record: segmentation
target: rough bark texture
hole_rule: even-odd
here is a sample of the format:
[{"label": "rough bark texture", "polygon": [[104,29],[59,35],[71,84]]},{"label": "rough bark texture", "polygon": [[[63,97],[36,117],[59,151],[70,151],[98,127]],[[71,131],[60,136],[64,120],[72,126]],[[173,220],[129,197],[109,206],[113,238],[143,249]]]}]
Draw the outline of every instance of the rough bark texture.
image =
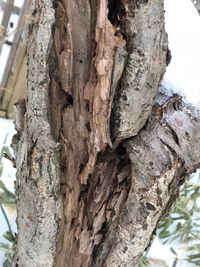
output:
[{"label": "rough bark texture", "polygon": [[30,29],[29,52],[28,81],[27,101],[20,101],[17,106],[18,112],[17,116],[16,129],[18,133],[14,137],[14,149],[17,154],[16,160],[17,172],[16,195],[17,193],[17,210],[18,242],[17,253],[12,266],[53,266],[55,260],[57,239],[59,234],[60,225],[63,217],[62,201],[62,197],[60,193],[60,169],[59,156],[60,144],[55,141],[52,137],[49,121],[48,99],[50,78],[48,72],[47,56],[51,45],[51,27],[54,20],[54,14],[51,1],[40,1],[40,3],[35,2],[33,6],[33,12],[35,12],[35,22]]},{"label": "rough bark texture", "polygon": [[17,153],[17,170],[18,246],[13,266],[39,266],[100,267],[135,266],[144,250],[148,245],[154,230],[159,220],[168,209],[176,195],[181,177],[196,168],[199,162],[198,132],[199,122],[199,114],[193,114],[189,108],[179,106],[177,97],[169,98],[157,93],[168,59],[167,40],[164,28],[164,14],[163,1],[159,0],[140,1],[126,0],[121,1],[89,0],[76,1],[72,0],[55,1],[33,0],[32,4],[34,21],[30,28],[27,101],[18,104],[18,110],[23,111],[16,124],[18,132],[14,139],[20,141],[15,149]]}]

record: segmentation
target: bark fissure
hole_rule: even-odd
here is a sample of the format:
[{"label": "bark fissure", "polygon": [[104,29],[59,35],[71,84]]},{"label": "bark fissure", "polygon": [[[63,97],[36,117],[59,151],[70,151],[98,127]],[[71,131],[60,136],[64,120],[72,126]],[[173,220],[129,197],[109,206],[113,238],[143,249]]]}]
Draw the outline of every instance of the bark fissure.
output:
[{"label": "bark fissure", "polygon": [[[105,262],[105,266],[134,266],[142,254],[144,247],[148,247],[149,243],[150,237],[158,222],[169,210],[178,193],[178,189],[184,177],[194,171],[199,165],[199,152],[195,151],[195,155],[191,155],[189,150],[185,151],[185,143],[181,140],[180,136],[184,136],[188,129],[195,134],[196,142],[194,146],[198,146],[197,130],[199,127],[199,113],[186,106],[183,102],[181,109],[177,109],[179,101],[176,96],[169,99],[161,106],[156,104],[152,116],[137,137],[129,139],[126,143],[127,150],[130,157],[132,169],[131,170],[131,187],[126,201],[122,213],[119,218],[119,222],[120,228],[117,229],[114,243],[108,257]],[[171,132],[172,124],[181,144],[175,147],[174,133]],[[99,255],[99,266],[102,266],[103,251]],[[194,138],[192,141],[187,142],[188,148],[193,147]],[[162,115],[157,116],[155,109],[162,110]],[[106,242],[109,242],[109,238],[103,242],[106,248]],[[185,153],[179,152],[184,150]],[[165,95],[162,99],[166,99]]]},{"label": "bark fissure", "polygon": [[[68,0],[43,1],[33,0],[33,13],[35,21],[30,29],[28,87],[26,109],[22,108],[22,121],[17,122],[19,143],[16,147],[17,153],[17,182],[18,228],[19,232],[18,247],[15,263],[21,266],[46,266],[101,267],[134,266],[149,243],[153,232],[159,220],[169,208],[178,192],[178,186],[186,174],[194,170],[199,164],[200,157],[198,139],[199,115],[183,104],[181,99],[174,97],[170,98],[158,93],[158,87],[168,61],[167,37],[164,28],[164,14],[163,1],[158,0],[140,1],[84,0],[80,1]],[[27,228],[27,237],[21,233]],[[28,214],[28,220],[23,216]]]}]

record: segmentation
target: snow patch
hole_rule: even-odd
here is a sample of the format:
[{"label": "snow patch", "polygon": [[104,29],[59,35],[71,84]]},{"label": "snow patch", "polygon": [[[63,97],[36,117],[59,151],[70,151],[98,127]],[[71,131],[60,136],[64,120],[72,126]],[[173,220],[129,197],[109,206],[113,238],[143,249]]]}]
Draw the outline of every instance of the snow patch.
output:
[{"label": "snow patch", "polygon": [[200,38],[200,17],[196,9],[190,0],[165,0],[165,12],[166,30],[168,34],[169,42],[169,47],[171,51],[172,56],[172,60],[167,69],[162,84],[168,94],[176,93],[180,95],[188,102],[199,109],[200,107]]}]

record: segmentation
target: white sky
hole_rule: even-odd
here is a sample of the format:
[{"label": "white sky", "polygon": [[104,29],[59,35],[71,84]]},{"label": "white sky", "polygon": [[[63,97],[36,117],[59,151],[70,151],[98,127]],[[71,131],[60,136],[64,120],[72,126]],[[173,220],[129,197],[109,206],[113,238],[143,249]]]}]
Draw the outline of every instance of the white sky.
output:
[{"label": "white sky", "polygon": [[14,3],[14,5],[21,7],[23,4],[24,0],[15,0]]},{"label": "white sky", "polygon": [[168,33],[169,43],[169,47],[172,53],[172,59],[170,64],[166,72],[164,79],[168,85],[170,84],[177,89],[175,91],[179,92],[183,92],[189,102],[200,107],[200,17],[194,6],[190,0],[165,0],[166,29]]}]

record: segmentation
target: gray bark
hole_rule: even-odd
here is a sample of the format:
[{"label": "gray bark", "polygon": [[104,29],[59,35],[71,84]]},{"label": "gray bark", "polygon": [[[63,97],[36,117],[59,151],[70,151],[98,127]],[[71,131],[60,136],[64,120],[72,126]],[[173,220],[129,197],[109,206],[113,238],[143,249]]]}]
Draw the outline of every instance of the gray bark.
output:
[{"label": "gray bark", "polygon": [[16,187],[17,203],[18,246],[13,266],[53,266],[56,253],[57,235],[58,237],[62,216],[63,218],[62,199],[60,192],[60,168],[59,164],[60,144],[53,140],[48,117],[48,90],[50,78],[48,72],[47,56],[49,52],[49,47],[51,43],[51,27],[54,20],[54,14],[51,1],[41,1],[42,9],[39,9],[39,5],[35,2],[32,7],[38,10],[35,17],[35,24],[32,25],[28,48],[29,54],[28,77],[28,86],[26,103],[23,101],[16,106],[18,110],[17,115],[16,129],[18,132],[14,139],[14,148],[16,153],[17,179]]},{"label": "gray bark", "polygon": [[177,194],[179,184],[182,178],[198,166],[199,156],[198,138],[199,116],[186,106],[179,106],[179,99],[158,95],[158,88],[168,62],[167,38],[164,28],[164,12],[163,1],[158,0],[140,1],[120,1],[92,0],[77,1],[71,0],[55,1],[33,0],[32,5],[34,21],[29,30],[29,39],[28,52],[29,56],[28,73],[27,100],[18,103],[18,119],[16,123],[18,133],[14,138],[17,163],[17,202],[18,244],[13,266],[55,266],[86,267],[93,266],[100,267],[135,266],[148,244],[159,220],[166,213]]}]

